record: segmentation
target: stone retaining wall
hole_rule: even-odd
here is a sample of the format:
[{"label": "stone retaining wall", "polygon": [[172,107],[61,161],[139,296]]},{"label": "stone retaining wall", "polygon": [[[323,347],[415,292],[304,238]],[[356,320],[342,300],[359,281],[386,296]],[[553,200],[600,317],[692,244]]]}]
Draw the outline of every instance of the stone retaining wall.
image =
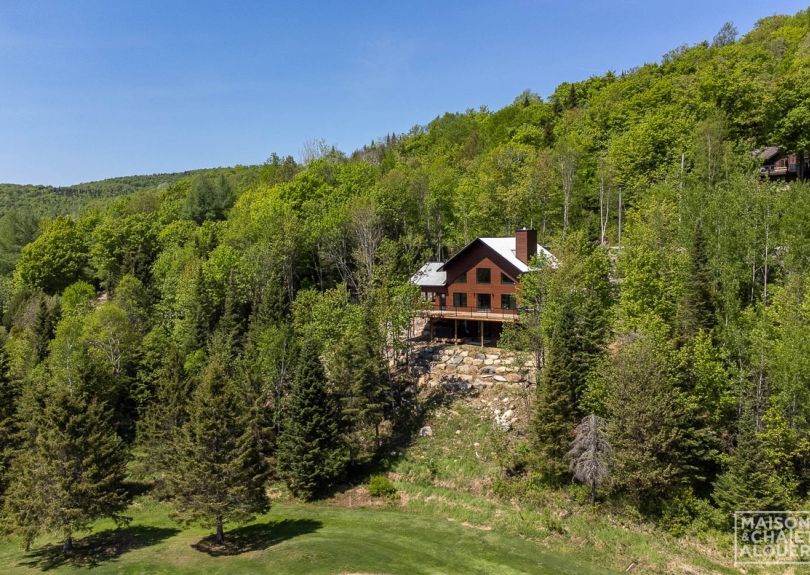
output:
[{"label": "stone retaining wall", "polygon": [[535,384],[535,368],[533,359],[498,348],[483,348],[465,345],[458,346],[450,345],[428,345],[417,351],[416,369],[420,373],[419,385],[433,386],[437,385],[454,386],[462,388],[487,386],[497,383],[508,383],[522,385]]}]

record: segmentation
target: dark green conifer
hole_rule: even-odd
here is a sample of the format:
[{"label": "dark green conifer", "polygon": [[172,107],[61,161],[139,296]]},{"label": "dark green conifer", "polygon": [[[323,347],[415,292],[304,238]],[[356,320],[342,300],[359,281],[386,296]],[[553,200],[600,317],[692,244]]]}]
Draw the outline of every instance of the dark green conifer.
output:
[{"label": "dark green conifer", "polygon": [[560,480],[568,470],[568,464],[564,456],[569,450],[575,427],[582,416],[579,404],[579,400],[585,381],[574,347],[576,335],[576,320],[573,308],[567,304],[562,312],[552,333],[547,350],[547,360],[537,390],[533,428],[535,441],[540,457],[539,466],[548,479],[553,481]]},{"label": "dark green conifer", "polygon": [[736,446],[729,459],[727,467],[715,483],[712,497],[719,507],[731,519],[735,510],[770,510],[791,509],[796,482],[771,462],[767,456],[761,439],[754,429],[751,414],[743,414],[740,423],[740,430],[737,436]]},{"label": "dark green conifer", "polygon": [[11,378],[8,371],[8,359],[2,338],[0,338],[0,509],[2,509],[3,500],[10,478],[9,471],[18,441],[18,424],[17,407],[20,389],[18,383]]},{"label": "dark green conifer", "polygon": [[70,551],[75,533],[88,529],[95,520],[112,516],[117,522],[126,521],[121,515],[128,503],[127,493],[124,487],[127,453],[122,441],[114,432],[108,409],[77,386],[59,381],[33,387],[44,391],[44,397],[29,398],[23,445],[12,466],[11,481],[5,502],[5,514],[9,530],[21,537],[28,548],[39,535],[49,533],[61,537],[65,551]]},{"label": "dark green conifer", "polygon": [[188,523],[198,523],[215,528],[217,544],[224,542],[224,523],[228,521],[244,522],[268,508],[265,486],[267,475],[267,465],[250,427],[250,407],[226,372],[218,356],[213,356],[205,370],[202,380],[194,394],[189,413],[189,420],[184,426],[176,448],[176,460],[169,471],[168,490],[175,505],[177,518]]},{"label": "dark green conifer", "polygon": [[158,480],[158,489],[162,486],[161,481],[172,466],[176,456],[175,452],[182,429],[189,417],[189,408],[194,388],[194,379],[183,368],[183,358],[176,346],[170,344],[157,374],[153,394],[138,424],[138,444],[142,455],[139,459],[140,471]]},{"label": "dark green conifer", "polygon": [[343,475],[349,456],[341,438],[341,413],[339,401],[327,387],[317,345],[311,340],[306,340],[301,350],[291,392],[285,407],[286,417],[279,444],[278,460],[282,475],[293,494],[307,501],[321,494]]}]

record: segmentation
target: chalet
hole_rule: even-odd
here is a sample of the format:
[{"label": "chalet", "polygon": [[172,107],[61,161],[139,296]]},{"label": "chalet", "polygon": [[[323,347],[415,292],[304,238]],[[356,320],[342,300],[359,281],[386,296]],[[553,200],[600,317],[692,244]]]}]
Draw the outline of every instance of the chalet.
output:
[{"label": "chalet", "polygon": [[754,151],[754,155],[762,162],[759,173],[761,178],[775,179],[788,181],[798,179],[805,179],[810,178],[810,155],[803,153],[798,153],[790,154],[783,152],[778,146],[767,146],[767,147]]},{"label": "chalet", "polygon": [[427,317],[431,340],[435,337],[457,343],[469,338],[481,344],[497,342],[503,323],[517,321],[519,312],[515,294],[521,275],[531,271],[530,263],[535,256],[556,266],[556,258],[547,250],[538,244],[536,231],[525,229],[516,232],[514,237],[477,238],[445,262],[428,262],[411,278],[411,282],[419,286],[428,305],[423,314]]}]

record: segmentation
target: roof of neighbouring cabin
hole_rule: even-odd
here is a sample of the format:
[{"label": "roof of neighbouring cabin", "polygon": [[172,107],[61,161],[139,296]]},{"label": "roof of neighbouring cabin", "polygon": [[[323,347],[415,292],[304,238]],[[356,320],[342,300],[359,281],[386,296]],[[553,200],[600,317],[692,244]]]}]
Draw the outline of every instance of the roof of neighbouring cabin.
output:
[{"label": "roof of neighbouring cabin", "polygon": [[780,152],[780,148],[776,146],[767,146],[754,152],[755,156],[762,161],[767,161],[778,155]]}]

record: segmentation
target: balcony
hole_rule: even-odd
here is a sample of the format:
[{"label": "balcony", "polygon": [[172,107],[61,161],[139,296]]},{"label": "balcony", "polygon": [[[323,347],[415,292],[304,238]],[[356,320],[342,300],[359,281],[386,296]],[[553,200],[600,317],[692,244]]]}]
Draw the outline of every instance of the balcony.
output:
[{"label": "balcony", "polygon": [[422,315],[429,317],[448,319],[488,321],[514,322],[519,319],[519,311],[516,309],[492,309],[487,307],[467,306],[460,307],[456,306],[441,306],[437,305],[423,311]]}]

